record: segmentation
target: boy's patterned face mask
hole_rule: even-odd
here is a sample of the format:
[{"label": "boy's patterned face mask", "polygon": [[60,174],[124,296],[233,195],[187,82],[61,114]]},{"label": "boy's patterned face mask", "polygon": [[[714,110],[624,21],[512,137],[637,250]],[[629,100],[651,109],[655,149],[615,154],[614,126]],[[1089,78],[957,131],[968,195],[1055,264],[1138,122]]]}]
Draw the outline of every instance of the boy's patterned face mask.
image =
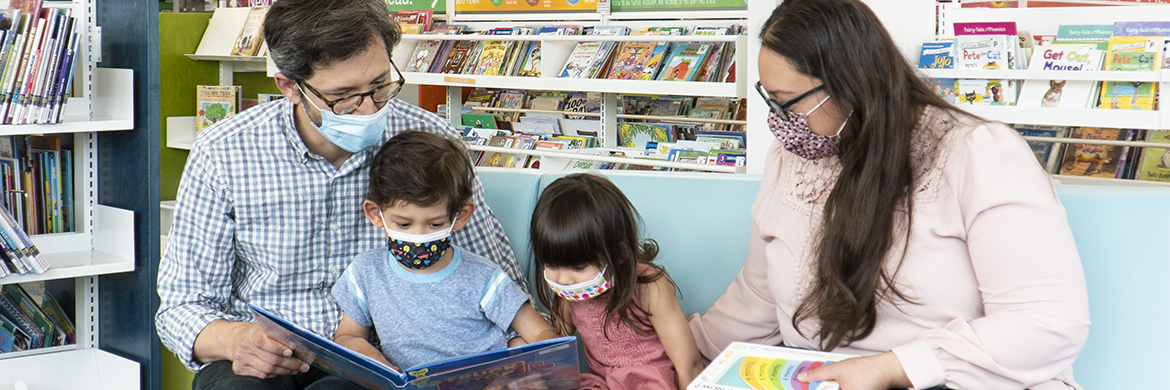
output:
[{"label": "boy's patterned face mask", "polygon": [[410,269],[419,270],[427,268],[439,261],[451,247],[450,235],[453,229],[454,222],[446,229],[423,235],[417,235],[391,230],[386,223],[383,216],[384,229],[388,236],[387,241],[390,256],[394,258],[403,266]]},{"label": "boy's patterned face mask", "polygon": [[545,277],[547,283],[552,291],[561,298],[571,301],[583,301],[591,299],[607,291],[610,287],[610,283],[604,278],[605,267],[592,280],[568,286],[559,284]]}]

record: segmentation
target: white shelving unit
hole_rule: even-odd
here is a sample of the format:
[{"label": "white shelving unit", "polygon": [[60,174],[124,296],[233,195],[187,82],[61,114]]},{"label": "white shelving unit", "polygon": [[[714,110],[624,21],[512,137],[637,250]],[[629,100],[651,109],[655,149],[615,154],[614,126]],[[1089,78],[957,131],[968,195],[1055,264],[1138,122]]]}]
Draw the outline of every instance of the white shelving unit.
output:
[{"label": "white shelving unit", "polygon": [[39,134],[73,134],[74,154],[74,219],[77,223],[75,232],[32,236],[33,240],[52,268],[43,274],[10,275],[0,279],[0,284],[20,283],[49,280],[73,279],[75,286],[75,307],[76,344],[72,345],[0,354],[0,389],[13,388],[14,383],[23,382],[31,389],[138,389],[139,363],[99,350],[98,275],[134,271],[135,265],[134,212],[96,204],[98,187],[97,168],[97,132],[134,129],[133,70],[96,68],[100,59],[100,27],[95,26],[95,3],[89,0],[75,0],[70,2],[45,2],[46,7],[70,8],[82,35],[74,81],[74,92],[66,104],[62,123],[51,125],[0,125],[0,136]]},{"label": "white shelving unit", "polygon": [[[1081,24],[1111,24],[1116,21],[1141,20],[1170,20],[1170,6],[1149,6],[1033,8],[997,9],[940,7],[939,18],[940,33],[947,36],[953,33],[952,26],[954,22],[1015,21],[1018,29],[1036,34],[1054,34],[1060,25]],[[1099,109],[1092,108],[1074,109],[1068,108],[960,105],[960,107],[982,117],[1007,123],[1062,126],[1083,126],[1155,130],[1170,129],[1170,106],[1163,101],[1159,109],[1151,111]],[[1170,70],[1135,72],[1101,71],[1068,72],[1033,70],[985,70],[919,69],[924,75],[934,78],[955,78],[1045,80],[1130,81],[1158,82],[1160,94],[1170,85]],[[1052,175],[1055,180],[1070,184],[1143,186],[1170,186],[1170,183],[1132,180]],[[1114,144],[1140,147],[1167,148],[1166,144],[1143,142],[1128,142],[1080,140],[1080,144]],[[1030,141],[1069,143],[1067,140],[1056,140],[1040,137],[1028,137]]]},{"label": "white shelving unit", "polygon": [[[441,35],[407,34],[393,52],[392,57],[401,68],[408,63],[419,42],[430,40],[472,40],[538,41],[541,45],[541,77],[497,76],[404,72],[403,76],[408,84],[447,86],[447,107],[462,107],[461,92],[463,87],[585,92],[598,92],[602,94],[601,115],[602,124],[599,140],[603,147],[616,150],[618,141],[613,129],[617,128],[617,108],[621,104],[618,94],[684,95],[692,96],[746,97],[748,92],[746,80],[748,35],[700,36],[599,36],[585,35],[565,36],[543,35]],[[736,82],[693,82],[593,79],[556,77],[579,41],[640,42],[722,42],[736,46]],[[737,19],[713,19],[708,15],[686,20],[637,20],[634,15],[623,15],[630,20],[616,20],[598,15],[580,16],[570,23],[581,25],[624,25],[636,30],[649,26],[683,26],[687,27],[744,24],[746,12],[721,13],[719,17],[737,16]],[[467,25],[470,31],[518,25],[565,24],[546,20],[526,19],[523,23],[500,20],[520,20],[509,15],[491,16],[498,21],[488,21],[481,15],[455,19],[454,23]],[[682,164],[684,168],[718,172],[746,172],[744,168],[706,166],[694,164]],[[770,139],[754,140],[749,133],[747,154],[765,153]],[[613,157],[575,156],[582,159],[650,165],[646,160]],[[457,124],[462,122],[460,110],[448,110],[448,120]],[[647,14],[642,16],[651,19],[661,19],[665,16]],[[640,151],[624,150],[629,156],[640,155]],[[485,150],[489,147],[473,146],[473,150]],[[542,152],[525,152],[536,156]],[[560,154],[572,154],[561,152],[550,152]]]}]

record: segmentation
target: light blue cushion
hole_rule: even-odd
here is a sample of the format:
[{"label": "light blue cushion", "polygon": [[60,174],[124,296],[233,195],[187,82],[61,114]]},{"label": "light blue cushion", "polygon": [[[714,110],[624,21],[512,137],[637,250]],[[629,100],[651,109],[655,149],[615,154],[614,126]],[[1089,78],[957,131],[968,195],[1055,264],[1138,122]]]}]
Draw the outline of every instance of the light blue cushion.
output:
[{"label": "light blue cushion", "polygon": [[531,253],[529,243],[529,229],[532,213],[535,205],[540,172],[534,169],[478,167],[476,169],[484,190],[485,201],[501,224],[509,240],[521,269],[530,280]]},{"label": "light blue cushion", "polygon": [[1074,375],[1078,383],[1088,389],[1116,388],[1121,383],[1146,378],[1170,368],[1170,302],[1170,247],[1166,244],[1170,238],[1170,188],[1145,188],[1062,185],[1058,187],[1058,193],[1067,211],[1069,220],[1086,276],[1092,326],[1087,344],[1074,365]]},{"label": "light blue cushion", "polygon": [[[751,225],[750,209],[760,186],[760,175],[736,175],[711,173],[615,171],[595,171],[616,184],[630,200],[643,218],[642,237],[655,239],[661,249],[656,262],[664,266],[681,291],[680,305],[686,315],[705,312],[726,290],[744,265]],[[541,177],[541,191],[558,178],[582,171],[566,171]]]}]

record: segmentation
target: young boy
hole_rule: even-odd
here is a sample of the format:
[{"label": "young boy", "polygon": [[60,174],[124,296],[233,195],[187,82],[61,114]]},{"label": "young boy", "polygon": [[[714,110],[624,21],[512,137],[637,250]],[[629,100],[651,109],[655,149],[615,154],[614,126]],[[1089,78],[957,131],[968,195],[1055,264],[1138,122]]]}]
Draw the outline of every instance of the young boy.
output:
[{"label": "young boy", "polygon": [[[449,234],[464,227],[475,209],[471,199],[474,172],[467,152],[453,141],[433,133],[409,131],[391,138],[373,158],[370,170],[370,187],[362,206],[369,221],[387,232],[387,246],[369,250],[357,256],[332,289],[332,294],[344,312],[335,336],[336,342],[388,365],[404,369],[435,361],[509,347],[508,328],[514,329],[525,342],[534,342],[556,337],[555,329],[529,304],[529,296],[502,271],[487,259],[452,245]],[[369,343],[371,326],[376,328],[381,345],[376,347]]]}]

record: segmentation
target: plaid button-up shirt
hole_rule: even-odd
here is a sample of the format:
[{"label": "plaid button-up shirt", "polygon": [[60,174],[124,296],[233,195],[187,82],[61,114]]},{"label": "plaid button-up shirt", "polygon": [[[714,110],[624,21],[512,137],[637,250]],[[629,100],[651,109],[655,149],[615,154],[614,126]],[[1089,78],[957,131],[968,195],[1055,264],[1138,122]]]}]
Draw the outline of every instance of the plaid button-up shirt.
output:
[{"label": "plaid button-up shirt", "polygon": [[[174,222],[158,273],[158,291],[162,301],[155,321],[162,342],[193,370],[202,366],[193,360],[193,345],[198,334],[211,320],[253,321],[246,304],[257,305],[323,336],[332,337],[342,314],[330,295],[331,287],[357,254],[385,244],[384,232],[368,223],[361,206],[368,188],[369,161],[385,141],[404,130],[432,131],[457,140],[459,134],[441,117],[396,99],[386,103],[392,105],[386,133],[376,146],[353,155],[337,169],[324,158],[311,153],[301,140],[294,125],[292,104],[285,99],[248,109],[215,125],[200,135],[189,156],[178,191]],[[527,287],[501,225],[484,202],[482,186],[476,178],[473,199],[477,208],[467,227],[453,234],[454,244],[492,260],[522,287]]]}]

